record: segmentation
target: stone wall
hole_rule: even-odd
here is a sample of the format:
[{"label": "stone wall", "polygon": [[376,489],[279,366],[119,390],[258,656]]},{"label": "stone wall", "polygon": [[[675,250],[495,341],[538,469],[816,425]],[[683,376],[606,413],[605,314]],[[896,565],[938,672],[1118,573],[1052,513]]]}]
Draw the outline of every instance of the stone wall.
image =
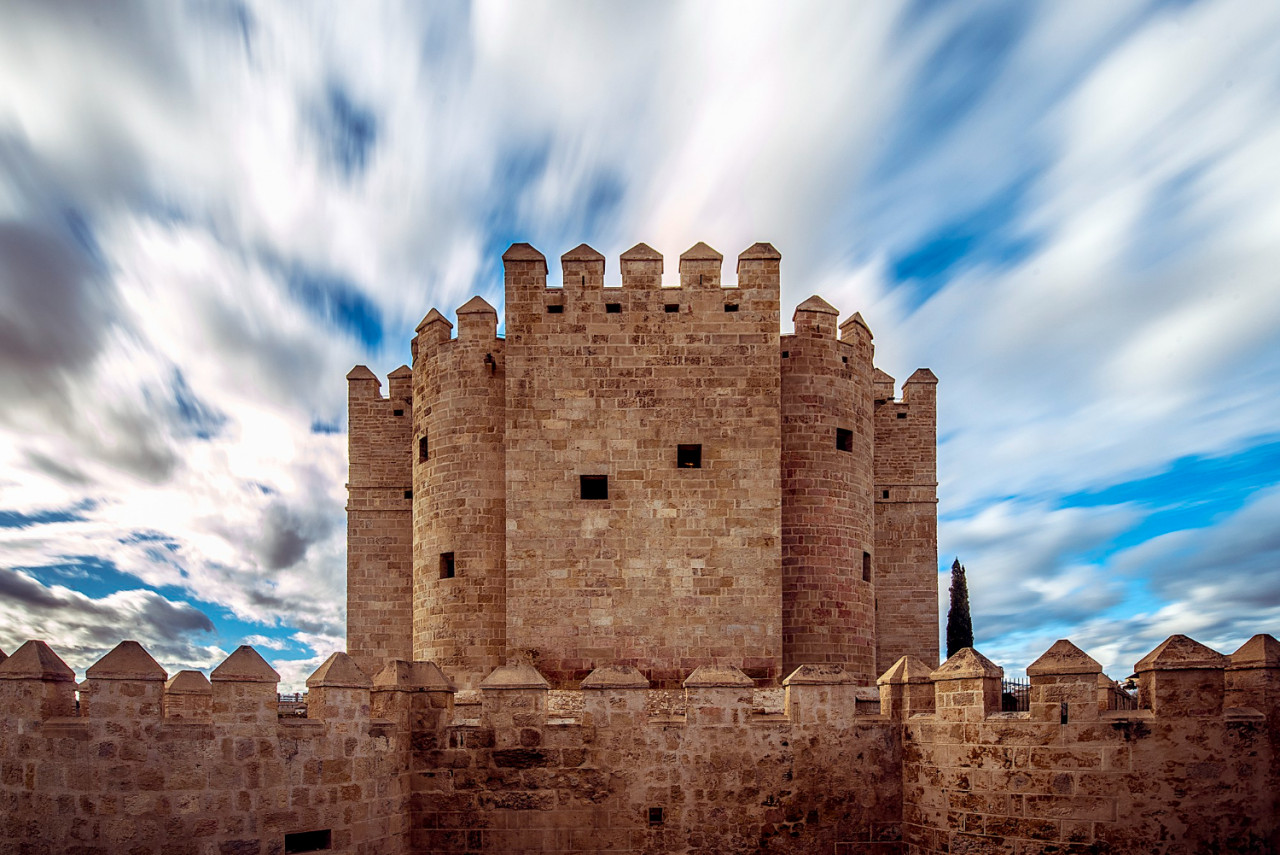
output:
[{"label": "stone wall", "polygon": [[369,369],[360,365],[348,374],[348,435],[349,453],[347,553],[347,641],[350,654],[367,670],[390,658],[412,658],[412,478],[410,449],[413,409],[410,369],[402,366],[389,376],[389,398],[381,398],[379,381]]},{"label": "stone wall", "polygon": [[1030,711],[999,713],[1002,670],[969,648],[934,669],[905,656],[880,678],[878,698],[837,666],[803,666],[786,679],[782,705],[766,702],[747,676],[731,666],[700,666],[687,677],[682,691],[654,690],[632,665],[598,667],[576,690],[551,692],[547,680],[529,665],[501,666],[464,694],[431,662],[391,661],[370,680],[346,654],[334,654],[308,681],[307,718],[278,718],[275,673],[251,648],[241,647],[207,678],[189,670],[170,678],[135,642],[124,642],[91,668],[77,690],[71,670],[43,643],[29,642],[0,664],[0,854],[275,855],[292,850],[399,855],[442,852],[833,853],[840,855],[922,855],[936,853],[1270,853],[1280,850],[1276,729],[1280,642],[1258,635],[1229,658],[1176,635],[1139,662],[1139,709],[1111,710],[1112,687],[1093,660],[1064,640],[1030,666]]},{"label": "stone wall", "polygon": [[1000,669],[968,648],[931,673],[937,712],[904,719],[903,822],[905,853],[1199,853],[1203,852],[1268,853],[1280,851],[1277,805],[1276,730],[1268,722],[1275,699],[1262,692],[1242,690],[1232,700],[1246,706],[1223,708],[1225,658],[1183,636],[1173,636],[1137,665],[1143,679],[1138,710],[1108,710],[1109,685],[1096,662],[1064,640],[1027,668],[1031,683],[1030,712],[1000,713]]},{"label": "stone wall", "polygon": [[845,853],[849,855],[891,855],[898,852],[900,810],[899,747],[897,732],[885,718],[860,712],[852,679],[840,669],[802,669],[789,679],[783,713],[754,712],[752,681],[735,667],[699,667],[687,679],[682,713],[651,715],[646,703],[648,681],[632,666],[596,669],[583,683],[580,715],[559,718],[548,715],[547,682],[529,665],[500,668],[482,684],[482,714],[474,721],[442,728],[433,738],[416,740],[414,758],[414,845],[419,852],[513,852],[758,853]]},{"label": "stone wall", "polygon": [[859,314],[845,322],[837,339],[837,310],[818,297],[810,297],[794,311],[794,334],[782,337],[782,459],[783,475],[782,538],[784,674],[803,664],[837,663],[868,685],[876,676],[873,564],[872,463],[873,455],[871,334]]},{"label": "stone wall", "polygon": [[497,312],[478,296],[458,309],[458,338],[449,339],[450,324],[433,309],[421,323],[414,341],[414,439],[412,445],[414,491],[413,552],[413,655],[399,658],[436,661],[468,688],[503,661],[507,650],[505,543],[506,516],[505,443],[505,342],[496,336]]},{"label": "stone wall", "polygon": [[874,386],[874,477],[876,625],[877,652],[876,673],[882,673],[901,657],[907,654],[935,664],[939,658],[937,609],[938,599],[936,432],[936,377],[926,369],[919,369],[904,383],[902,400],[894,400],[894,378],[878,370]]},{"label": "stone wall", "polygon": [[403,766],[409,737],[389,722],[371,722],[369,682],[345,654],[336,654],[310,681],[311,705],[308,719],[277,719],[276,673],[249,647],[240,648],[212,673],[212,682],[192,671],[174,693],[166,688],[165,673],[136,642],[124,642],[91,668],[81,686],[78,715],[74,674],[44,643],[32,641],[0,665],[0,854],[42,855],[281,855],[288,835],[328,832],[329,852],[393,855],[406,852],[408,814]]},{"label": "stone wall", "polygon": [[[506,253],[506,505],[507,641],[512,653],[533,662],[557,686],[575,684],[598,665],[620,662],[636,665],[659,685],[674,686],[698,663],[735,664],[757,678],[776,680],[781,676],[780,552],[779,291],[776,251],[753,248],[739,258],[739,288],[721,287],[721,254],[700,243],[681,256],[679,288],[661,288],[662,256],[642,244],[621,255],[622,288],[603,288],[604,258],[585,245],[563,256],[562,287],[547,287],[545,259],[532,246],[517,244]],[[581,499],[581,477],[607,477],[607,499]],[[699,466],[679,466],[680,445],[700,446]]]}]

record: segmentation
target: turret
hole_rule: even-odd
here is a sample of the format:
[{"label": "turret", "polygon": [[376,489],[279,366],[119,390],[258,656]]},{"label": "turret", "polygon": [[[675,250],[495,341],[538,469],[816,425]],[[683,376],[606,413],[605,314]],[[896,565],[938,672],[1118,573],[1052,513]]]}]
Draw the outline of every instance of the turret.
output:
[{"label": "turret", "polygon": [[[413,481],[413,583],[412,654],[397,658],[435,661],[458,678],[463,688],[472,688],[475,682],[503,661],[505,650],[505,472],[504,439],[505,407],[505,342],[496,336],[497,311],[478,295],[457,309],[458,337],[451,341],[438,340],[429,358],[418,359],[414,368],[414,425],[411,446]],[[545,284],[545,260],[528,245],[515,245],[508,253],[508,275],[516,292],[531,299]],[[429,318],[425,335],[445,324]]]},{"label": "turret", "polygon": [[871,486],[872,482],[872,349],[870,332],[857,314],[842,326],[840,339],[836,339],[838,311],[816,295],[800,304],[794,313],[794,334],[782,338],[782,491],[784,672],[806,664],[838,664],[863,686],[875,680],[874,606]]},{"label": "turret", "polygon": [[886,668],[903,655],[916,655],[931,665],[938,660],[937,573],[936,378],[928,369],[918,369],[904,384],[901,400],[895,400],[893,378],[878,369],[873,378],[874,415],[874,474],[876,615],[877,667]]}]

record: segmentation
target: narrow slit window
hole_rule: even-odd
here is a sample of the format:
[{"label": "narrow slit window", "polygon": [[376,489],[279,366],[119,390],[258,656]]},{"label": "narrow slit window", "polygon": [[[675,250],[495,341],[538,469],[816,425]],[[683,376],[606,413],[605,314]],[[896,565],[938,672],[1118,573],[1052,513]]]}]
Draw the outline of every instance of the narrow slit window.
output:
[{"label": "narrow slit window", "polygon": [[393,409],[393,416],[397,417],[401,417],[405,414],[403,409]]},{"label": "narrow slit window", "polygon": [[852,430],[841,428],[836,428],[836,446],[839,451],[846,452],[852,452],[853,448]]},{"label": "narrow slit window", "polygon": [[664,304],[664,312],[669,313],[678,313],[680,308],[679,304]]},{"label": "narrow slit window", "polygon": [[606,303],[605,306],[606,313],[613,314],[617,314],[621,313],[622,308],[620,303],[612,302],[614,303]]},{"label": "narrow slit window", "polygon": [[418,458],[420,462],[424,462],[428,460],[429,454],[428,438],[425,434],[418,440]]},{"label": "narrow slit window", "polygon": [[439,568],[439,579],[445,579],[454,578],[456,570],[455,565],[455,556],[453,552],[440,553]]},{"label": "narrow slit window", "polygon": [[882,491],[882,499],[890,499],[890,490],[886,489]]},{"label": "narrow slit window", "polygon": [[677,446],[677,468],[701,468],[702,448],[701,444],[681,444]]},{"label": "narrow slit window", "polygon": [[324,829],[304,832],[286,833],[284,843],[284,852],[288,855],[292,853],[302,853],[331,850],[331,830]]},{"label": "narrow slit window", "polygon": [[551,304],[546,306],[547,314],[563,314],[564,308],[563,304]]},{"label": "narrow slit window", "polygon": [[739,311],[739,304],[735,303],[726,303],[723,310],[727,313],[735,313]]},{"label": "narrow slit window", "polygon": [[871,582],[871,556],[869,552],[864,551],[862,561],[862,577],[864,582]]},{"label": "narrow slit window", "polygon": [[608,500],[608,475],[580,475],[580,496],[582,500]]}]

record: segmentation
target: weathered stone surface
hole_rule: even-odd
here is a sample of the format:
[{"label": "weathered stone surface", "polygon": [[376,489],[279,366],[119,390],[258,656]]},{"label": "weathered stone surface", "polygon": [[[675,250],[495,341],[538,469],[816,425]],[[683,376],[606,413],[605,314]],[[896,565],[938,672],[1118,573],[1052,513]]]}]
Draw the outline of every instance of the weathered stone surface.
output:
[{"label": "weathered stone surface", "polygon": [[963,648],[932,672],[930,676],[933,681],[953,680],[979,678],[1002,678],[1003,669],[972,648]]},{"label": "weathered stone surface", "polygon": [[1029,677],[1035,677],[1051,675],[1095,674],[1102,673],[1101,665],[1068,640],[1063,639],[1056,642],[1040,657],[1026,668],[1026,672]]},{"label": "weathered stone surface", "polygon": [[30,640],[20,646],[14,653],[0,664],[0,679],[19,680],[37,680],[49,682],[73,682],[75,678],[74,672],[44,641]]},{"label": "weathered stone surface", "polygon": [[532,665],[525,663],[512,663],[497,668],[480,683],[480,689],[549,689],[549,683]]},{"label": "weathered stone surface", "polygon": [[1229,662],[1227,657],[1184,635],[1177,634],[1168,638],[1140,660],[1135,666],[1135,672],[1140,674],[1147,671],[1197,669],[1225,669]]},{"label": "weathered stone surface", "polygon": [[251,645],[241,645],[210,673],[211,682],[278,683],[280,678],[278,674]]},{"label": "weathered stone surface", "polygon": [[152,681],[166,681],[167,673],[137,641],[126,640],[121,642],[101,659],[86,670],[86,678],[93,679]]},{"label": "weathered stone surface", "polygon": [[353,659],[344,652],[336,651],[328,657],[306,681],[308,688],[326,687],[367,688],[371,687],[372,681],[357,665]]},{"label": "weathered stone surface", "polygon": [[582,681],[581,688],[602,690],[609,689],[649,689],[650,683],[635,666],[625,665],[606,665],[595,669]]}]

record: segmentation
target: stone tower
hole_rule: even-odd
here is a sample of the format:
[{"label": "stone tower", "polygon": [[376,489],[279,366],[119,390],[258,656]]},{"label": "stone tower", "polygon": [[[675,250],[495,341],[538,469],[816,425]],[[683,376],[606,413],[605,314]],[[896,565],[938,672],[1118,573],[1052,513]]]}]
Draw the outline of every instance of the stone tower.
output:
[{"label": "stone tower", "polygon": [[545,256],[525,243],[505,252],[505,338],[497,335],[498,313],[478,296],[457,310],[458,332],[433,308],[413,340],[413,367],[392,372],[390,400],[379,398],[377,379],[363,366],[351,372],[348,645],[352,656],[371,673],[388,657],[434,661],[468,687],[510,658],[530,661],[555,684],[569,685],[603,664],[633,664],[658,686],[676,686],[696,664],[732,665],[769,684],[803,664],[838,664],[867,684],[902,654],[937,659],[937,597],[933,382],[927,370],[912,376],[901,402],[893,401],[892,380],[874,368],[871,332],[858,314],[837,328],[838,311],[815,296],[795,309],[795,333],[780,337],[780,255],[770,244],[755,244],[737,258],[738,287],[721,286],[721,254],[701,242],[679,257],[679,287],[662,288],[663,256],[642,243],[621,255],[621,288],[604,287],[605,258],[585,244],[561,256],[561,283],[549,283]]}]

